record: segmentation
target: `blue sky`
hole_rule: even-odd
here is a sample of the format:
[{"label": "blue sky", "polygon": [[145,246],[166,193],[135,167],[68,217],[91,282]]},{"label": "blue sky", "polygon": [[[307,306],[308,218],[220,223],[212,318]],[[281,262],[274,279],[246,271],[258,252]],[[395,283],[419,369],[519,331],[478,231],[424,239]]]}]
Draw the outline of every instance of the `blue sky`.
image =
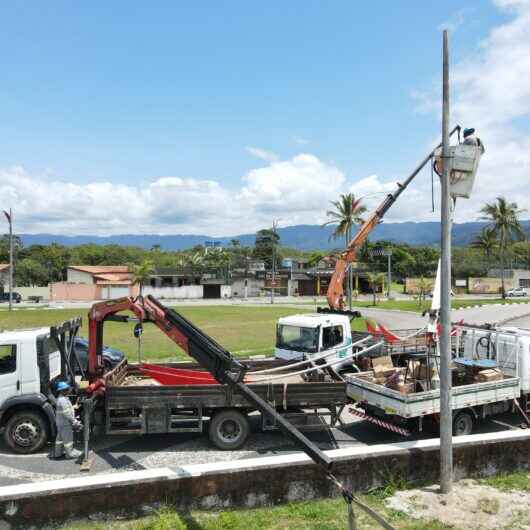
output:
[{"label": "blue sky", "polygon": [[[395,181],[412,168],[439,134],[439,113],[419,108],[422,100],[437,101],[440,73],[441,25],[451,29],[451,60],[456,66],[483,52],[483,43],[494,29],[524,15],[526,2],[512,0],[455,2],[383,1],[365,2],[174,2],[135,3],[127,2],[13,2],[0,5],[0,44],[3,74],[0,91],[0,189],[20,214],[21,229],[34,232],[115,233],[134,223],[138,231],[189,232],[211,228],[216,234],[252,230],[267,217],[279,214],[286,224],[305,220],[310,225],[321,221],[329,198],[323,197],[321,211],[312,218],[315,202],[306,213],[294,199],[292,216],[289,202],[272,204],[260,201],[260,186],[268,187],[270,169],[277,179],[289,178],[293,163],[307,179],[336,170],[344,176],[333,179],[339,192],[371,175],[377,175],[377,185]],[[42,196],[62,194],[60,183],[72,190],[78,221],[49,211],[32,212],[24,191],[34,187]],[[103,209],[107,218],[102,220],[92,187],[101,188],[106,182],[106,194],[114,195],[118,211],[137,207],[154,216],[150,221],[139,212],[126,216]],[[197,207],[172,209],[165,201],[151,199],[163,177],[162,187],[180,190]],[[213,200],[223,202],[218,211],[197,219]],[[265,194],[285,195],[285,189],[263,190]],[[30,179],[25,187],[13,189],[19,179]],[[510,118],[525,125],[524,112]],[[233,207],[226,212],[226,203],[236,197]],[[149,200],[139,196],[150,188]],[[90,195],[78,203],[76,194]],[[296,161],[301,153],[313,157]]]}]

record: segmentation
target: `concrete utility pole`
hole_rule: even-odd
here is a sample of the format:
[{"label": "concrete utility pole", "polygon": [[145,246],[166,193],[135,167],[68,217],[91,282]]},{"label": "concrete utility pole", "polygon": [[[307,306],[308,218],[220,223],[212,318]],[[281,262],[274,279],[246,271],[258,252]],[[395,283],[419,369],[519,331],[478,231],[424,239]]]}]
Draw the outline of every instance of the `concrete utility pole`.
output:
[{"label": "concrete utility pole", "polygon": [[[353,307],[352,291],[353,289],[353,272],[352,265],[350,262],[348,265],[347,289],[347,297],[349,310],[351,311]],[[351,225],[347,228],[347,246],[351,240],[352,236],[352,230]]]},{"label": "concrete utility pole", "polygon": [[8,278],[9,286],[9,311],[13,310],[12,309],[13,282],[13,270],[14,266],[13,249],[13,242],[12,215],[12,211],[10,207],[9,214],[6,210],[4,213],[9,225],[9,274]]},{"label": "concrete utility pole", "polygon": [[451,323],[450,318],[451,262],[451,209],[450,186],[449,133],[449,73],[448,32],[444,29],[443,34],[443,96],[442,131],[442,151],[443,169],[441,183],[441,287],[440,322],[441,326],[440,339],[440,462],[440,483],[441,493],[449,493],[452,489],[453,473],[452,428],[451,389],[452,384],[450,367],[451,361],[451,352],[450,333]]},{"label": "concrete utility pole", "polygon": [[278,221],[273,221],[272,228],[272,264],[271,287],[271,296],[270,303],[274,305],[275,278],[276,266],[276,254],[275,250],[276,244],[276,232]]},{"label": "concrete utility pole", "polygon": [[385,252],[387,256],[387,282],[388,286],[387,287],[387,298],[390,299],[391,297],[391,285],[392,281],[391,266],[392,250],[388,248]]}]

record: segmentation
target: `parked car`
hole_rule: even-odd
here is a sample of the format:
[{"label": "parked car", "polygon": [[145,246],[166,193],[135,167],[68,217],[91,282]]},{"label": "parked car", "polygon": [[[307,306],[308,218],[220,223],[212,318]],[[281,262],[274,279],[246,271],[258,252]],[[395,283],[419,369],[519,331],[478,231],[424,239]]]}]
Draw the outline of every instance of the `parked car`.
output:
[{"label": "parked car", "polygon": [[521,287],[516,287],[518,288],[514,288],[507,291],[506,294],[509,297],[523,297],[527,296],[526,290],[525,289]]},{"label": "parked car", "polygon": [[[103,346],[102,352],[103,362],[106,370],[110,370],[118,364],[125,358],[125,354],[121,351],[111,347]],[[82,366],[84,371],[86,371],[88,367],[88,340],[82,337],[76,337],[74,340],[74,350]],[[78,370],[78,366],[74,366],[74,369]]]},{"label": "parked car", "polygon": [[[22,296],[17,292],[12,292],[12,301],[15,303],[20,303],[22,300]],[[5,292],[0,294],[0,303],[3,302],[9,302],[9,292]]]}]

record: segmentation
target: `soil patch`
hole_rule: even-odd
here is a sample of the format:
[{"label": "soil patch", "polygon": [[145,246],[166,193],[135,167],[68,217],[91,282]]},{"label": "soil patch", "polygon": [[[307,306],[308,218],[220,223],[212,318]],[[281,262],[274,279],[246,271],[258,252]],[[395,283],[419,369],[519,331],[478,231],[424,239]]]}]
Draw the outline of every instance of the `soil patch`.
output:
[{"label": "soil patch", "polygon": [[438,520],[443,524],[456,529],[483,530],[530,530],[530,493],[519,491],[502,491],[487,485],[481,484],[473,480],[464,480],[454,484],[452,493],[445,495],[440,494],[437,485],[419,489],[399,491],[386,501],[389,508],[405,513],[414,519],[431,520]]}]

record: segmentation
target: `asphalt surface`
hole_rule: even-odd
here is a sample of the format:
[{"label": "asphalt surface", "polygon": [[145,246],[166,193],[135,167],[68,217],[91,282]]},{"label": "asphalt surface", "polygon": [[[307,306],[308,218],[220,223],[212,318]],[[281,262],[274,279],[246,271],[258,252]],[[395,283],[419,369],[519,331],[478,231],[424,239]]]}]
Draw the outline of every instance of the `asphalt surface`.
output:
[{"label": "asphalt surface", "polygon": [[[258,417],[253,417],[252,430],[243,450],[233,451],[221,451],[214,448],[210,443],[207,436],[196,433],[190,434],[131,436],[99,436],[94,441],[91,456],[92,461],[91,474],[170,467],[175,469],[187,464],[227,461],[297,452],[296,448],[279,432],[260,432]],[[81,472],[79,462],[64,460],[51,460],[48,450],[32,455],[12,455],[4,446],[0,446],[0,486],[59,479],[67,477],[85,476],[87,472]],[[393,443],[401,441],[428,438],[428,434],[414,434],[408,439],[362,421],[350,418],[350,423],[338,428],[306,433],[308,437],[324,450],[385,443]],[[518,429],[521,419],[515,415],[506,414],[495,418],[486,420],[477,426],[476,433],[500,431],[507,429]],[[206,423],[205,433],[208,427]]]},{"label": "asphalt surface", "polygon": [[[231,452],[216,450],[210,443],[207,436],[196,433],[140,436],[103,436],[95,437],[92,444],[92,467],[89,474],[117,471],[147,469],[167,466],[176,468],[186,464],[234,460],[296,451],[295,447],[279,432],[260,432],[259,418],[254,416],[251,420],[252,431],[243,449]],[[32,455],[14,455],[4,446],[0,444],[0,487],[27,482],[57,479],[81,474],[78,463],[64,460],[58,461],[50,459],[48,450]],[[346,425],[339,428],[308,433],[308,437],[324,449],[397,442],[404,439],[400,436],[383,430],[345,413],[343,420]],[[466,323],[506,322],[510,324],[530,328],[530,304],[508,306],[490,305],[476,308],[453,311],[452,321],[464,319]],[[363,308],[363,314],[375,318],[388,327],[395,329],[413,328],[424,325],[425,319],[414,313]],[[517,415],[507,414],[482,422],[477,428],[477,432],[490,432],[517,428],[521,421]],[[416,434],[412,439],[429,436]],[[205,434],[208,428],[207,423],[204,429]]]}]

